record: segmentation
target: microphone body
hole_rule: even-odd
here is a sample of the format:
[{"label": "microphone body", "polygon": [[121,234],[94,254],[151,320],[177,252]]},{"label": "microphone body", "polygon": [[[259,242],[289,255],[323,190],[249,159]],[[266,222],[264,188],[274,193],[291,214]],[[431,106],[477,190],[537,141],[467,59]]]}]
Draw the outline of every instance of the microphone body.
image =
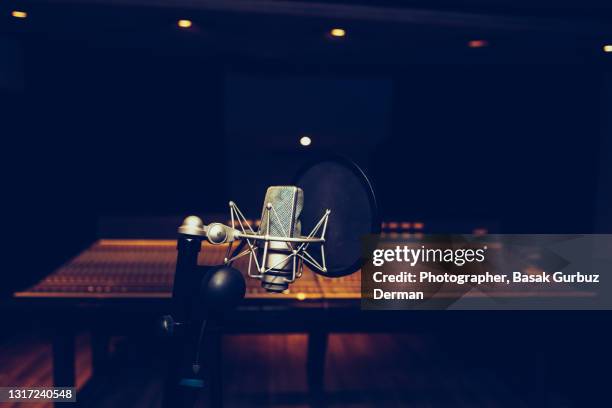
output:
[{"label": "microphone body", "polygon": [[[261,235],[293,238],[301,236],[301,227],[300,216],[303,208],[304,196],[302,189],[294,186],[273,186],[268,188],[265,196],[261,220]],[[293,251],[296,244],[282,241],[263,242],[265,255],[264,260],[264,266],[266,270],[261,278],[262,287],[271,292],[282,292],[288,289],[288,285],[294,278],[296,258],[289,256]]]}]

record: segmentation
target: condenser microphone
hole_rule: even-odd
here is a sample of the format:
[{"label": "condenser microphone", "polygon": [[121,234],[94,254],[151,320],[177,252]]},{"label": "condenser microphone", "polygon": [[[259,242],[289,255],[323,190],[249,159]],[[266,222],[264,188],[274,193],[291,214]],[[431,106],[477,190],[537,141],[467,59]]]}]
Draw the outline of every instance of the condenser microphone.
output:
[{"label": "condenser microphone", "polygon": [[[259,279],[263,288],[270,292],[285,292],[294,281],[302,275],[305,267],[316,273],[326,277],[338,277],[348,275],[359,270],[364,261],[361,238],[369,234],[376,234],[380,229],[375,197],[368,179],[358,166],[344,159],[326,158],[303,169],[298,175],[294,185],[268,187],[265,195],[259,227],[255,230],[234,201],[229,201],[230,219],[229,225],[218,223],[205,224],[196,216],[187,217],[177,231],[182,236],[208,240],[211,244],[228,246],[222,263],[228,267],[241,257],[249,257],[247,275],[251,278]],[[237,248],[233,245],[240,240]]]},{"label": "condenser microphone", "polygon": [[[229,203],[230,208],[231,226],[218,223],[205,225],[200,218],[193,216],[187,217],[179,228],[179,233],[186,236],[204,237],[211,243],[216,245],[229,244],[223,264],[231,266],[234,261],[244,256],[249,256],[248,270],[248,277],[259,279],[263,288],[270,292],[280,293],[286,291],[291,283],[301,276],[306,262],[312,269],[325,274],[327,269],[324,253],[325,234],[331,210],[325,210],[318,221],[307,235],[302,235],[300,218],[304,205],[304,194],[301,188],[294,186],[272,186],[267,189],[258,230],[255,231],[234,202]],[[308,250],[311,245],[317,247],[320,252],[320,256],[315,256]],[[232,243],[240,239],[242,243],[234,252]],[[241,251],[246,244],[246,249]]]},{"label": "condenser microphone", "polygon": [[[303,190],[295,186],[272,186],[267,189],[263,205],[260,228],[262,235],[293,238],[300,237],[301,231],[300,216],[303,208],[304,196]],[[267,256],[263,257],[264,269],[261,279],[261,286],[269,292],[282,292],[288,289],[295,267],[294,262],[300,260],[289,256],[293,253],[295,245],[287,241],[264,241],[264,247],[266,246]]]}]

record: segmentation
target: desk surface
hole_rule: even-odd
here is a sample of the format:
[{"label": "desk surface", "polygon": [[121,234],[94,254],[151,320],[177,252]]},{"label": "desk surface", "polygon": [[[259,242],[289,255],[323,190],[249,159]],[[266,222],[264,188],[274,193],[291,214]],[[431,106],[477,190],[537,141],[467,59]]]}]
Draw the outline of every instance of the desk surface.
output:
[{"label": "desk surface", "polygon": [[[132,240],[104,239],[96,242],[73,259],[34,286],[14,295],[18,298],[71,298],[94,299],[114,299],[171,298],[177,253],[175,240]],[[309,270],[305,270],[303,276],[294,283],[286,293],[279,294],[269,293],[262,289],[259,280],[245,277],[247,285],[246,299],[259,299],[273,301],[300,301],[322,299],[360,300],[360,272],[347,277],[332,279],[322,277]],[[204,241],[199,257],[199,265],[210,265],[221,264],[225,255],[226,247],[212,245]],[[248,260],[244,258],[235,262],[235,266],[245,273]]]}]

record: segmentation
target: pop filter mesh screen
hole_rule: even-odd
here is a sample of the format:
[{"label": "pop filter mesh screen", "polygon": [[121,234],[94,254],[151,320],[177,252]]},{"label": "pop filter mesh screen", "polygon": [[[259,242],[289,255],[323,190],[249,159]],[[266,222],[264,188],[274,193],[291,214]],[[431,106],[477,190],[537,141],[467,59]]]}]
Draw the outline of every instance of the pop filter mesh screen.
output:
[{"label": "pop filter mesh screen", "polygon": [[[362,264],[362,236],[373,233],[377,218],[375,201],[371,187],[367,179],[359,169],[354,165],[332,160],[320,162],[310,167],[299,176],[296,183],[304,192],[304,206],[302,214],[302,235],[307,235],[317,223],[327,208],[331,210],[326,233],[325,254],[328,271],[324,276],[342,276],[358,271]],[[319,263],[321,261],[319,251],[309,251]]]}]

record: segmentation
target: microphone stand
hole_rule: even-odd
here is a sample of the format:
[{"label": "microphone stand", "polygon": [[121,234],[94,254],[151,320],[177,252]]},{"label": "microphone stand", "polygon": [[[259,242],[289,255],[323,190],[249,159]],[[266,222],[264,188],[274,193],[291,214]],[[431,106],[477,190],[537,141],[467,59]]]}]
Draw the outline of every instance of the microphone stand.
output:
[{"label": "microphone stand", "polygon": [[[265,206],[262,217],[266,224],[265,233],[253,231],[236,205],[230,201],[232,228],[216,222],[205,227],[202,220],[195,216],[187,217],[178,229],[179,235],[177,246],[178,251],[171,306],[171,315],[162,316],[161,331],[169,337],[167,378],[164,385],[163,408],[189,408],[196,403],[200,389],[205,386],[200,367],[200,354],[206,326],[214,315],[219,315],[235,306],[245,295],[245,282],[241,272],[230,266],[232,261],[246,255],[250,256],[248,276],[261,279],[263,288],[278,293],[301,275],[304,260],[322,273],[327,271],[324,252],[325,233],[330,210],[326,210],[311,232],[305,237],[294,237],[287,233],[280,236],[269,234],[272,215],[278,222],[279,216],[271,202]],[[223,265],[211,266],[198,266],[198,257],[204,238],[214,245],[230,243]],[[212,407],[222,408],[222,393],[220,367],[220,332],[210,337],[214,342],[205,348],[216,348],[214,356],[218,373],[209,373]],[[320,244],[322,265],[307,252],[308,244]],[[263,255],[259,263],[255,252],[258,244],[263,248]],[[237,237],[243,242],[232,252],[232,244]],[[257,274],[251,275],[252,262],[256,264]],[[279,246],[283,248],[281,260],[278,259]],[[241,251],[246,242],[250,249]],[[241,230],[235,229],[236,218]]]},{"label": "microphone stand", "polygon": [[[221,353],[221,334],[219,328],[213,328],[213,332],[205,336],[206,329],[215,321],[215,317],[232,308],[244,297],[245,291],[244,278],[239,271],[226,265],[208,266],[198,266],[198,257],[204,238],[202,221],[196,216],[187,217],[179,229],[177,245],[177,259],[171,306],[171,315],[163,316],[161,320],[161,330],[168,338],[167,373],[164,385],[162,408],[191,408],[197,402],[200,390],[206,386],[210,391],[210,405],[215,408],[222,408]],[[200,362],[200,352],[202,348],[210,352],[205,354],[213,358],[207,363],[209,384],[205,383]]]},{"label": "microphone stand", "polygon": [[195,322],[192,318],[194,314],[194,302],[199,293],[200,283],[203,277],[202,272],[197,263],[199,253],[201,249],[202,238],[180,234],[177,244],[178,251],[171,306],[172,314],[162,318],[162,329],[168,336],[168,360],[167,375],[165,380],[162,404],[162,408],[179,407],[192,407],[196,402],[199,389],[197,381],[189,382],[184,378],[186,373],[185,365],[187,350],[191,351],[196,347],[200,346],[195,338],[194,331],[198,331]]}]

